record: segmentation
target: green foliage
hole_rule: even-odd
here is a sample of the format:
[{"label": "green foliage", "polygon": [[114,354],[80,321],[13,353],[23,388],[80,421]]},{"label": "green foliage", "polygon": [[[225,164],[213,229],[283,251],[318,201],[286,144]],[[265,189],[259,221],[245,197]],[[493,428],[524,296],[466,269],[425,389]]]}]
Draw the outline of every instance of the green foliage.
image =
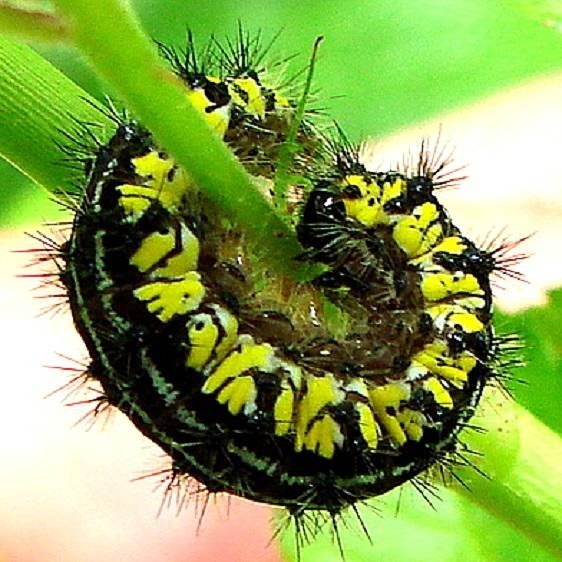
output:
[{"label": "green foliage", "polygon": [[525,345],[521,353],[526,363],[525,367],[517,371],[517,377],[521,379],[521,385],[515,381],[509,385],[516,399],[555,431],[562,435],[562,417],[560,408],[562,392],[562,322],[562,289],[550,291],[548,304],[543,307],[537,307],[512,315],[498,314],[497,325],[506,330],[520,335]]}]

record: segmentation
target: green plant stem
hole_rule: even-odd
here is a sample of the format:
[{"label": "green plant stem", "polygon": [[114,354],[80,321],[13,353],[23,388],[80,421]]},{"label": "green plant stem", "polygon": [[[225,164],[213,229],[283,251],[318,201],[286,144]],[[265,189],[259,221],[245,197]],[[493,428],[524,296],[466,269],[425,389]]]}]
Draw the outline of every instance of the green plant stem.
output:
[{"label": "green plant stem", "polygon": [[114,0],[55,0],[59,15],[66,23],[71,40],[88,58],[94,68],[108,82],[142,122],[178,160],[204,192],[207,197],[232,219],[242,226],[250,239],[254,241],[264,259],[273,267],[299,280],[306,280],[311,273],[306,265],[290,259],[302,251],[295,236],[260,193],[253,187],[247,173],[221,140],[215,136],[198,111],[188,102],[184,85],[169,71],[163,67],[152,43],[144,34],[132,12],[125,3]]},{"label": "green plant stem", "polygon": [[52,42],[64,41],[66,38],[66,31],[64,26],[60,20],[52,13],[46,11],[36,10],[30,10],[19,8],[0,2],[0,28],[3,34],[13,36],[20,39],[34,40]]},{"label": "green plant stem", "polygon": [[303,92],[297,105],[295,113],[289,127],[285,141],[280,150],[274,182],[274,201],[278,208],[286,208],[286,202],[285,200],[292,177],[289,171],[293,163],[294,157],[299,149],[299,145],[297,141],[298,132],[303,121],[305,112],[306,105],[312,84],[319,46],[325,37],[319,36],[315,40]]},{"label": "green plant stem", "polygon": [[462,438],[471,449],[477,451],[479,455],[474,463],[488,478],[469,468],[459,470],[458,474],[469,487],[457,489],[471,500],[547,549],[562,559],[562,441],[559,436],[513,400],[497,389],[491,389],[483,398],[483,406],[472,423],[484,428],[485,432],[467,431]]}]

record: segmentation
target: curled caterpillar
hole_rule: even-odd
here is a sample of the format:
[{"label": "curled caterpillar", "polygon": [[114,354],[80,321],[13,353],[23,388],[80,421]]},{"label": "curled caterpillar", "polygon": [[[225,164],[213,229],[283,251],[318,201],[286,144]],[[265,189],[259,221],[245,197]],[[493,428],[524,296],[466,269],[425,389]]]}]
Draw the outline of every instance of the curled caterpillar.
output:
[{"label": "curled caterpillar", "polygon": [[[308,196],[299,230],[304,243],[317,248],[318,258],[332,266],[312,287],[290,287],[286,303],[273,310],[272,287],[253,291],[252,267],[237,235],[220,229],[181,170],[157,148],[148,133],[132,122],[121,126],[95,163],[85,197],[86,206],[78,213],[68,249],[65,278],[76,322],[93,358],[91,373],[100,380],[110,401],[130,414],[137,425],[171,455],[178,470],[194,475],[214,491],[224,490],[262,501],[290,506],[339,510],[350,501],[382,493],[423,470],[452,445],[458,428],[470,417],[488,375],[492,336],[490,322],[489,254],[482,254],[473,273],[459,268],[477,249],[457,232],[436,200],[419,203],[401,213],[386,213],[394,198],[407,197],[409,179],[396,175],[346,175],[338,185],[321,183]],[[324,294],[329,294],[351,324],[342,335],[332,335],[321,321]],[[308,308],[308,314],[294,319],[289,312]],[[345,480],[346,500],[334,494]]]},{"label": "curled caterpillar", "polygon": [[[299,133],[312,153],[324,144],[324,157],[308,172],[299,164],[310,188],[302,193],[296,231],[304,252],[294,258],[323,266],[324,271],[309,283],[298,283],[267,269],[239,226],[231,225],[139,122],[114,115],[115,132],[86,158],[87,182],[78,202],[70,239],[60,248],[63,260],[61,279],[67,291],[74,320],[92,359],[87,374],[101,383],[107,402],[125,412],[138,429],[171,456],[173,474],[193,476],[211,492],[227,492],[261,502],[284,506],[297,517],[317,509],[334,517],[359,501],[379,495],[414,478],[455,451],[458,433],[471,417],[487,382],[494,377],[498,340],[493,331],[490,274],[502,268],[503,251],[480,248],[460,233],[434,193],[443,183],[440,165],[430,166],[426,160],[415,170],[367,172],[354,149],[341,139],[331,142],[304,125]],[[162,49],[185,84],[190,99],[253,174],[272,179],[278,150],[286,135],[296,105],[264,83],[253,62],[247,62],[248,40],[242,36],[237,47],[214,44],[203,65],[197,60],[191,38],[183,62],[174,51]]]}]

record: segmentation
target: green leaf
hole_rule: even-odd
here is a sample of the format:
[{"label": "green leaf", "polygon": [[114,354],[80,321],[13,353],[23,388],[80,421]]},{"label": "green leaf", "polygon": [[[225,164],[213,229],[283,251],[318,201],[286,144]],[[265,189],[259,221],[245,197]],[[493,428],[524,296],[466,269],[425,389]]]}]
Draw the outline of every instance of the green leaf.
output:
[{"label": "green leaf", "polygon": [[512,315],[498,314],[497,325],[504,331],[510,331],[520,335],[525,345],[522,354],[526,363],[525,367],[517,371],[516,375],[523,383],[512,382],[509,386],[517,400],[532,411],[536,416],[562,436],[562,418],[560,404],[562,393],[562,333],[560,328],[562,324],[562,288],[548,293],[548,305],[534,308]]},{"label": "green leaf", "polygon": [[562,32],[562,4],[557,0],[513,0],[516,7],[542,25],[549,27],[559,32]]}]

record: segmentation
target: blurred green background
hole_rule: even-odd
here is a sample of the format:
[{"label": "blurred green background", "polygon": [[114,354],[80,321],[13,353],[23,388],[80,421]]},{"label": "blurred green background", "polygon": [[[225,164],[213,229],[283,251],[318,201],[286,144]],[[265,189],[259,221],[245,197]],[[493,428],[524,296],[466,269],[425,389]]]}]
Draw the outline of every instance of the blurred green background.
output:
[{"label": "blurred green background", "polygon": [[[265,40],[283,30],[272,51],[281,58],[298,54],[291,64],[294,71],[305,67],[315,36],[324,35],[315,81],[323,103],[352,139],[378,137],[451,108],[458,107],[534,76],[562,69],[562,41],[555,17],[548,10],[548,3],[477,0],[450,2],[443,0],[350,0],[346,1],[250,0],[231,1],[209,0],[132,0],[148,34],[156,39],[179,47],[183,46],[187,26],[191,27],[202,43],[212,32],[221,36],[234,33],[238,19],[250,30],[262,30]],[[25,180],[2,162],[0,169],[0,226],[23,224],[39,214],[47,218],[56,217],[56,212],[39,189],[24,185]],[[86,90],[101,98],[107,91],[73,49],[38,46],[40,51]]]},{"label": "blurred green background", "polygon": [[[315,36],[324,35],[315,83],[330,114],[342,125],[352,139],[381,136],[543,74],[562,69],[562,34],[553,3],[479,0],[452,2],[444,0],[391,0],[303,1],[137,0],[132,2],[149,34],[159,40],[182,48],[187,25],[202,43],[212,32],[221,37],[234,34],[238,19],[250,30],[262,30],[265,39],[283,30],[272,52],[280,57],[300,55],[290,63],[296,71],[306,65]],[[472,549],[466,560],[555,560],[512,528],[460,500],[452,506],[447,500],[434,513],[419,502],[409,512],[407,507],[397,521],[367,515],[368,524],[373,530],[374,548],[361,539],[362,546],[347,551],[348,560],[405,559],[401,536],[418,543],[417,555],[411,549],[408,560],[457,560],[460,552]],[[502,324],[523,334],[531,345],[525,352],[531,366],[518,375],[529,382],[527,386],[515,385],[514,392],[521,402],[558,433],[562,434],[559,400],[545,400],[545,396],[562,396],[562,346],[558,332],[562,315],[562,292],[554,293],[550,307],[502,319]],[[27,226],[31,231],[38,221],[61,219],[59,210],[49,202],[48,196],[4,162],[0,162],[0,228]],[[37,45],[37,49],[85,89],[100,98],[107,92],[74,50]],[[305,559],[336,560],[340,557],[329,538],[315,545]],[[379,541],[387,532],[394,540]],[[447,532],[451,520],[455,531]],[[426,518],[426,526],[420,524],[420,518]]]}]

